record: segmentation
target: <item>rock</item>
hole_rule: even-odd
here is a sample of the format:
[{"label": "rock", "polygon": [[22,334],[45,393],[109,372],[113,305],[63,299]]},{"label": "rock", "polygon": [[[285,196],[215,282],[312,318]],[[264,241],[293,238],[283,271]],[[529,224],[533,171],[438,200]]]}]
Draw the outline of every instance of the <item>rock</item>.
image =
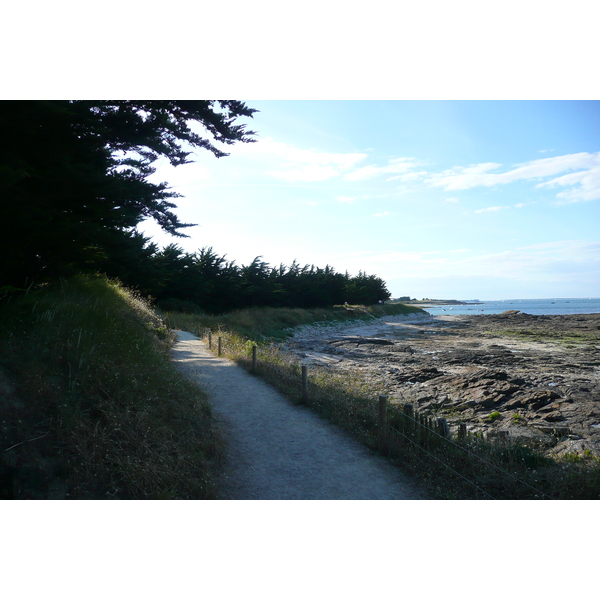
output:
[{"label": "rock", "polygon": [[497,370],[489,369],[478,369],[470,374],[465,378],[470,382],[474,382],[478,381],[482,379],[489,380],[505,380],[509,377],[506,372]]},{"label": "rock", "polygon": [[555,399],[561,397],[553,391],[547,390],[533,390],[535,391],[526,392],[515,397],[506,403],[506,408],[515,408],[524,407],[536,411],[549,404]]},{"label": "rock", "polygon": [[350,343],[359,345],[363,344],[386,345],[394,345],[393,341],[388,339],[372,338],[353,337],[349,338],[345,338],[339,341],[345,343]]},{"label": "rock", "polygon": [[408,346],[402,346],[394,345],[394,347],[390,350],[393,352],[400,352],[412,354],[415,354],[415,350],[412,347]]},{"label": "rock", "polygon": [[[534,316],[514,310],[497,315],[448,316],[386,329],[381,325],[350,331],[348,337],[343,338],[343,329],[334,330],[328,343],[320,330],[312,341],[302,338],[309,346],[301,349],[345,356],[342,369],[364,370],[373,386],[386,385],[391,397],[404,398],[410,388],[410,400],[424,409],[446,417],[452,428],[460,420],[485,431],[496,428],[498,423],[484,423],[483,418],[492,411],[500,412],[502,426],[515,425],[519,431],[531,431],[531,441],[545,446],[557,443],[557,437],[549,432],[582,436],[591,450],[600,456],[600,429],[592,426],[600,424],[600,314],[549,316]],[[518,422],[512,419],[517,413],[521,417]],[[453,328],[442,326],[451,321]]]},{"label": "rock", "polygon": [[570,433],[570,428],[567,426],[551,426],[535,424],[532,426],[534,427],[543,433],[547,433],[553,435],[557,437],[564,437]]},{"label": "rock", "polygon": [[418,383],[424,382],[440,376],[442,374],[437,368],[434,367],[430,368],[426,368],[414,369],[407,373],[394,374],[394,379],[399,382]]},{"label": "rock", "polygon": [[566,420],[564,416],[559,412],[558,411],[555,411],[548,413],[543,416],[544,420],[548,421],[549,422],[557,422],[564,421]]}]

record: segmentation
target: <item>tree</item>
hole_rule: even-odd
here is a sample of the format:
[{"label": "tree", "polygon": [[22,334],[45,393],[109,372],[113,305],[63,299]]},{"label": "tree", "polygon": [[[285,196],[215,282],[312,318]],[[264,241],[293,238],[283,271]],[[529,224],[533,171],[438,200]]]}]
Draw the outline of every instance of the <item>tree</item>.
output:
[{"label": "tree", "polygon": [[368,275],[360,270],[358,275],[348,280],[345,291],[348,298],[348,302],[352,304],[364,304],[369,305],[378,303],[380,301],[384,301],[389,299],[391,295],[386,286],[385,282],[380,278],[374,275]]},{"label": "tree", "polygon": [[147,180],[155,171],[153,164],[159,157],[166,157],[174,167],[189,162],[188,157],[196,147],[206,149],[218,158],[228,155],[214,144],[252,143],[255,133],[235,121],[241,117],[252,117],[255,110],[238,101],[0,101],[0,208],[2,215],[0,222],[0,285],[24,286],[33,281],[47,280],[81,270],[95,270],[100,265],[111,265],[119,248],[126,246],[129,252],[142,246],[133,237],[137,225],[145,219],[153,219],[166,231],[176,236],[186,236],[180,230],[192,225],[180,222],[172,210],[176,206],[171,200],[180,196],[165,183],[155,184]]}]

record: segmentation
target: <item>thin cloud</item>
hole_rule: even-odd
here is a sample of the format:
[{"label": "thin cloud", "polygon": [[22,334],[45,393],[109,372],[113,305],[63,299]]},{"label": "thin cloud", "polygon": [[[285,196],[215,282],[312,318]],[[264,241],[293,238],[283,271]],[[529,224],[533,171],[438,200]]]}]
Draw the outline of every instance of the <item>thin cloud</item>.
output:
[{"label": "thin cloud", "polygon": [[402,182],[410,182],[424,179],[430,173],[426,171],[412,171],[404,174],[387,178],[386,181],[391,181],[398,180]]},{"label": "thin cloud", "polygon": [[494,206],[492,207],[485,208],[483,209],[479,209],[474,211],[474,214],[492,212],[496,212],[510,207]]},{"label": "thin cloud", "polygon": [[590,201],[600,199],[600,153],[596,153],[596,164],[588,170],[572,173],[555,178],[547,182],[540,183],[535,187],[579,186],[556,194],[560,204],[564,204],[582,201]]},{"label": "thin cloud", "polygon": [[431,176],[426,182],[435,187],[442,187],[447,191],[472,189],[473,187],[484,186],[488,187],[507,184],[523,180],[533,180],[548,177],[552,177],[568,171],[575,171],[555,178],[549,181],[539,183],[536,187],[570,186],[572,189],[561,192],[556,196],[567,202],[586,201],[600,199],[600,152],[592,153],[579,153],[535,160],[517,165],[511,170],[498,173],[491,172],[503,166],[497,163],[483,163],[466,167],[456,167]]},{"label": "thin cloud", "polygon": [[279,161],[279,166],[266,172],[269,176],[288,181],[321,181],[335,177],[356,167],[356,164],[365,159],[369,155],[361,153],[333,153],[323,152],[313,149],[303,149],[284,142],[278,142],[270,138],[265,138],[253,144],[236,146],[232,153],[271,163]]},{"label": "thin cloud", "polygon": [[397,173],[406,174],[420,164],[413,158],[396,158],[388,161],[388,164],[383,166],[370,165],[359,169],[345,175],[344,179],[351,181],[355,181],[369,179],[382,174]]},{"label": "thin cloud", "polygon": [[338,175],[338,170],[330,166],[323,166],[315,164],[308,165],[305,165],[298,168],[279,171],[268,171],[266,174],[273,177],[291,182],[298,181],[321,181],[329,179]]},{"label": "thin cloud", "polygon": [[477,254],[464,249],[441,252],[397,252],[393,251],[375,252],[365,251],[340,255],[340,261],[347,265],[350,270],[360,269],[378,273],[381,277],[393,279],[401,272],[403,278],[414,278],[418,279],[442,277],[476,277],[487,278],[491,277],[522,282],[541,281],[557,283],[565,283],[582,277],[590,281],[597,281],[600,274],[600,243],[577,240],[565,240],[518,247],[514,249],[496,253],[483,253]]},{"label": "thin cloud", "polygon": [[335,198],[338,202],[343,203],[353,203],[356,198],[354,197],[342,196],[338,196]]}]

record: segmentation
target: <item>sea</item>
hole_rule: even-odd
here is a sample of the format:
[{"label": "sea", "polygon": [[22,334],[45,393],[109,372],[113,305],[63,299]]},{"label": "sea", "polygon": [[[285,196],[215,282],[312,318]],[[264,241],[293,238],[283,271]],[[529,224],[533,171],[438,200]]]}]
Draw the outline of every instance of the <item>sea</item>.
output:
[{"label": "sea", "polygon": [[492,301],[485,301],[467,300],[468,304],[464,305],[433,305],[422,308],[432,315],[463,315],[498,314],[510,310],[516,310],[533,315],[559,315],[600,313],[600,298],[552,298],[548,299],[515,299]]}]

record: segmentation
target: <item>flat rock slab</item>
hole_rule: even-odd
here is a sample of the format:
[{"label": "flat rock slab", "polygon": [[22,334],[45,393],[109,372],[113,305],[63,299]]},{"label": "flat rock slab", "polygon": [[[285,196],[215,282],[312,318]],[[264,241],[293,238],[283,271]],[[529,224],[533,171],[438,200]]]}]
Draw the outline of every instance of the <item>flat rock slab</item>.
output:
[{"label": "flat rock slab", "polygon": [[178,339],[172,350],[173,362],[188,376],[194,380],[208,393],[214,414],[227,442],[227,456],[219,483],[222,491],[222,499],[281,500],[285,499],[306,500],[344,499],[371,500],[418,499],[422,497],[416,484],[381,456],[365,447],[341,429],[322,419],[308,408],[294,405],[265,382],[249,374],[231,360],[213,355],[202,341],[188,332],[177,331]]}]

